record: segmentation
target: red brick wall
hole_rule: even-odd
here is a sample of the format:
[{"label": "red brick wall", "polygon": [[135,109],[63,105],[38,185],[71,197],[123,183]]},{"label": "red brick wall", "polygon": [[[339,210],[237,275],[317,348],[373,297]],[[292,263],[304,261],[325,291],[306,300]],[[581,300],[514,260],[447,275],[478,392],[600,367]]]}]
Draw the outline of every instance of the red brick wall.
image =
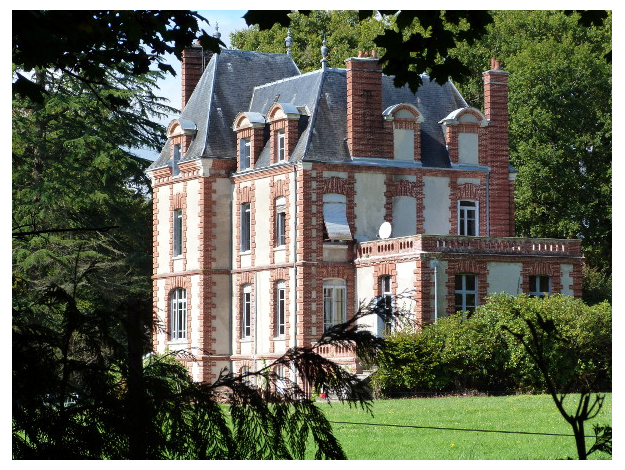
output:
[{"label": "red brick wall", "polygon": [[382,71],[377,59],[361,58],[351,58],[346,60],[347,78],[347,132],[348,146],[353,157],[363,157],[392,158],[392,132],[385,128],[382,116]]},{"label": "red brick wall", "polygon": [[181,109],[185,109],[184,108],[196,86],[203,72],[203,48],[200,46],[192,46],[183,50],[182,57],[182,69],[181,73],[182,85],[182,100]]},{"label": "red brick wall", "polygon": [[490,121],[487,129],[488,151],[488,164],[491,168],[490,191],[490,232],[492,237],[505,237],[515,234],[510,231],[511,223],[510,218],[513,196],[510,191],[509,176],[508,119],[508,73],[498,69],[484,72],[484,104],[486,118]]}]

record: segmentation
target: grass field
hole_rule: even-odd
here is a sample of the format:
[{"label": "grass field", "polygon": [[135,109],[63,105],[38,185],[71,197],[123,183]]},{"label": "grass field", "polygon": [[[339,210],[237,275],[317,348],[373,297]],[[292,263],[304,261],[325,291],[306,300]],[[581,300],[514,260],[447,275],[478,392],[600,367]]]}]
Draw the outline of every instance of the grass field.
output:
[{"label": "grass field", "polygon": [[[333,429],[349,459],[375,460],[380,459],[400,460],[447,459],[502,459],[506,460],[523,459],[556,459],[577,458],[573,437],[548,436],[483,432],[477,430],[492,430],[554,433],[572,435],[571,429],[558,412],[548,395],[518,395],[501,397],[428,398],[421,399],[379,400],[374,402],[372,416],[362,409],[336,403],[319,403],[329,420],[357,423],[370,423],[472,429],[476,431],[464,431],[421,429],[333,423]],[[586,435],[594,435],[591,424],[612,424],[612,396],[607,394],[601,414],[586,426]],[[610,459],[606,453],[594,453],[590,459]],[[577,395],[564,402],[571,407],[576,406]],[[589,446],[594,440],[587,439]]]}]

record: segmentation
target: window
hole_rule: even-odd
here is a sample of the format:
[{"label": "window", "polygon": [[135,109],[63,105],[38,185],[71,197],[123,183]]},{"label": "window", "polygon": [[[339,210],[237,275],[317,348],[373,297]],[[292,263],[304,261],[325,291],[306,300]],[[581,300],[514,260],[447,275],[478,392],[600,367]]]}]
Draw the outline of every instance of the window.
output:
[{"label": "window", "polygon": [[346,284],[344,280],[340,279],[329,279],[324,281],[324,331],[327,331],[332,326],[346,321]]},{"label": "window", "polygon": [[249,366],[242,366],[239,370],[240,376],[244,383],[248,386],[253,386],[255,382],[255,376],[251,375],[251,371]]},{"label": "window", "polygon": [[541,298],[550,293],[550,276],[542,275],[535,276],[529,276],[529,288],[530,290],[529,295],[532,297],[537,297]]},{"label": "window", "polygon": [[178,164],[181,156],[181,145],[179,144],[175,144],[173,148],[173,152],[172,171],[174,176],[178,176],[180,172]]},{"label": "window", "polygon": [[323,200],[324,236],[324,240],[343,240],[345,241],[352,240],[352,237],[346,213],[346,196],[338,194],[323,194]]},{"label": "window", "polygon": [[393,303],[391,285],[391,276],[380,276],[380,299],[378,305],[379,309],[381,306],[384,317],[384,334],[390,334],[392,330],[392,321]]},{"label": "window", "polygon": [[275,247],[286,245],[286,203],[284,197],[280,197],[276,199],[275,206]]},{"label": "window", "polygon": [[182,239],[183,229],[182,210],[178,209],[173,212],[173,257],[182,256]]},{"label": "window", "polygon": [[275,387],[277,393],[284,393],[286,390],[286,373],[284,365],[279,365],[274,369],[276,376],[276,380]]},{"label": "window", "polygon": [[245,139],[239,139],[240,165],[240,170],[245,170],[250,168],[251,144],[251,142],[249,138]]},{"label": "window", "polygon": [[276,149],[277,161],[280,162],[284,161],[286,159],[285,142],[285,134],[284,130],[277,131]]},{"label": "window", "polygon": [[286,285],[285,281],[278,281],[276,285],[276,302],[275,335],[277,337],[283,337],[285,334],[286,298]]},{"label": "window", "polygon": [[478,236],[477,206],[477,202],[473,201],[459,201],[458,206],[458,234],[464,236]]},{"label": "window", "polygon": [[251,293],[252,291],[250,283],[243,286],[242,304],[242,338],[249,338],[251,335]]},{"label": "window", "polygon": [[171,295],[171,340],[173,341],[186,339],[187,335],[187,304],[186,291],[181,288],[176,288]]},{"label": "window", "polygon": [[248,203],[246,203],[241,205],[240,209],[241,219],[240,231],[241,243],[240,247],[242,252],[246,252],[251,250],[251,205]]},{"label": "window", "polygon": [[460,311],[469,313],[469,315],[473,313],[477,304],[477,276],[469,274],[455,275],[455,310],[456,312]]}]

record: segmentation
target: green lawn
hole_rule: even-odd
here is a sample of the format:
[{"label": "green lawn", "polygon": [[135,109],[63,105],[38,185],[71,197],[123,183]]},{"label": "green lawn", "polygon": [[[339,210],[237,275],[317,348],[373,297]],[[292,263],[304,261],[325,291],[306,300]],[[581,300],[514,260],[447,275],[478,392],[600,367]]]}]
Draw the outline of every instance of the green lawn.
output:
[{"label": "green lawn", "polygon": [[[564,459],[577,456],[573,437],[545,436],[483,432],[401,428],[378,426],[342,424],[333,424],[333,429],[349,459],[400,459],[404,460],[441,459]],[[548,395],[519,395],[500,397],[433,398],[425,399],[379,400],[373,404],[373,416],[360,409],[336,403],[318,403],[330,421],[338,421],[455,428],[572,434],[571,429],[558,412]],[[612,424],[612,396],[607,394],[601,414],[586,426],[587,434],[594,435],[591,423]],[[594,453],[590,458],[609,459],[608,454]],[[577,395],[564,404],[576,407]],[[593,440],[587,439],[589,445]]]}]

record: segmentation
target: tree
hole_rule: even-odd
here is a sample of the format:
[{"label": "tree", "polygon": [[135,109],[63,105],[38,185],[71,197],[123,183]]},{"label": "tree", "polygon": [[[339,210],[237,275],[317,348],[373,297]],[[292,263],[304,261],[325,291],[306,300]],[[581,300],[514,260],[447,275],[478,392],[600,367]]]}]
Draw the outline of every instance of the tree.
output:
[{"label": "tree", "polygon": [[[71,75],[89,85],[99,85],[105,87],[112,85],[108,80],[111,70],[124,74],[143,75],[154,65],[161,71],[175,75],[174,69],[161,58],[167,53],[172,53],[180,60],[183,48],[189,46],[200,32],[199,40],[203,47],[218,53],[223,42],[199,29],[199,21],[207,21],[195,11],[148,10],[140,11],[123,10],[113,11],[65,10],[14,10],[12,16],[12,52],[13,62],[18,68],[13,86],[13,91],[41,103],[45,89],[38,83],[23,74],[42,68]],[[124,98],[113,94],[105,96],[108,104],[114,106],[127,104]]]},{"label": "tree", "polygon": [[515,196],[517,231],[524,236],[564,238],[581,238],[584,254],[590,266],[609,276],[611,267],[611,63],[604,58],[611,46],[611,15],[600,27],[579,25],[581,17],[552,11],[505,11],[493,13],[494,21],[487,29],[487,33],[471,48],[464,46],[457,48],[454,54],[473,71],[471,81],[457,85],[469,102],[480,105],[482,101],[481,71],[491,55],[502,59],[502,68],[510,73],[510,162],[519,172],[516,182]]}]

